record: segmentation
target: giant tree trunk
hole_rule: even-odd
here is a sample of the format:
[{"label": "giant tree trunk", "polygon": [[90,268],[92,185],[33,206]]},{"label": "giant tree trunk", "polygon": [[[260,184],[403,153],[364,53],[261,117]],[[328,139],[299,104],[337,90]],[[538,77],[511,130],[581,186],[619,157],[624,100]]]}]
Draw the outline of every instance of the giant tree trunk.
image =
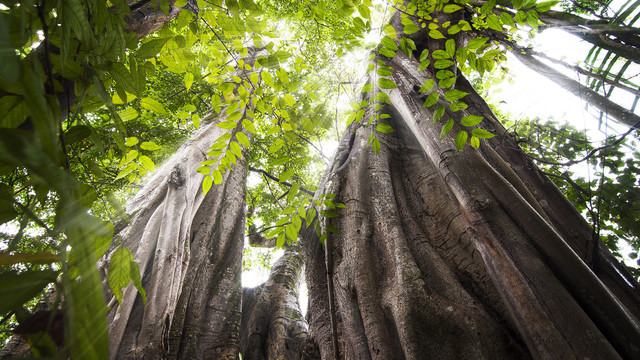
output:
[{"label": "giant tree trunk", "polygon": [[[313,231],[306,231],[304,242],[311,315],[310,330],[324,358],[370,359],[429,358],[445,359],[566,358],[640,358],[639,295],[638,286],[600,242],[595,252],[588,225],[507,135],[482,99],[463,78],[458,81],[458,88],[471,93],[462,100],[471,106],[465,111],[446,112],[444,119],[472,114],[486,117],[481,126],[499,135],[482,143],[479,150],[468,147],[457,153],[451,135],[439,140],[441,124],[432,124],[432,108],[422,108],[424,98],[417,92],[429,74],[417,71],[419,63],[399,52],[393,60],[386,60],[394,72],[393,79],[399,88],[387,91],[392,102],[382,110],[392,116],[384,120],[395,128],[393,134],[376,133],[382,144],[379,156],[367,143],[374,126],[352,126],[344,137],[337,163],[327,172],[326,193],[337,193],[336,200],[347,205],[338,218],[327,220],[342,233],[328,235],[324,250]],[[596,264],[597,276],[585,262]],[[463,129],[456,124],[452,135]],[[372,108],[362,119],[368,119]]]},{"label": "giant tree trunk", "polygon": [[120,307],[116,302],[109,316],[110,330],[110,357],[116,359],[130,358],[235,359],[238,353],[242,289],[240,283],[241,261],[244,232],[245,188],[246,167],[240,160],[233,170],[223,174],[222,184],[213,186],[204,197],[202,190],[202,176],[195,171],[206,158],[205,154],[215,139],[226,131],[212,123],[205,125],[187,141],[137,195],[128,206],[128,213],[132,214],[130,224],[118,234],[123,244],[132,251],[142,273],[142,282],[147,294],[147,304],[143,304],[142,298],[131,285],[126,289]]}]

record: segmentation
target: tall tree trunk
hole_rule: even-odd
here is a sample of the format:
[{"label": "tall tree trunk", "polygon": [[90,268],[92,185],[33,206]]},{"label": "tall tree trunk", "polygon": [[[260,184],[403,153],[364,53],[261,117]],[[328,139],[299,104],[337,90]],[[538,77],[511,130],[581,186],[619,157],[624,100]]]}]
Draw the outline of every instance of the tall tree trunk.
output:
[{"label": "tall tree trunk", "polygon": [[202,190],[203,177],[195,171],[206,158],[206,153],[215,139],[226,131],[211,123],[205,125],[187,141],[137,195],[128,206],[128,213],[132,214],[130,224],[119,233],[123,245],[131,250],[142,271],[142,282],[147,294],[146,306],[133,286],[126,288],[120,307],[116,302],[109,316],[111,358],[129,358],[236,359],[238,352],[242,288],[240,284],[241,260],[244,233],[245,187],[246,167],[240,159],[234,169],[223,174],[222,184],[213,186],[204,197]]},{"label": "tall tree trunk", "polygon": [[[328,172],[326,193],[336,193],[336,200],[347,205],[338,218],[325,220],[342,232],[328,235],[324,250],[312,231],[306,231],[304,245],[310,301],[312,335],[324,358],[376,359],[403,358],[475,359],[516,358],[640,358],[639,285],[620,267],[607,250],[598,243],[598,251],[589,251],[594,241],[583,219],[524,155],[512,142],[484,102],[463,78],[457,88],[471,93],[462,100],[471,106],[465,111],[446,111],[444,118],[453,117],[458,125],[462,115],[484,115],[482,126],[499,134],[494,139],[482,143],[479,150],[467,147],[458,153],[450,136],[439,140],[441,125],[432,123],[432,108],[422,108],[423,99],[417,91],[429,74],[417,71],[420,63],[400,53],[388,62],[398,88],[387,92],[392,102],[381,111],[392,116],[384,120],[396,130],[389,134],[376,133],[382,143],[379,156],[366,144],[375,126],[352,126],[343,139],[338,162]],[[597,277],[585,261],[601,264]],[[335,305],[334,326],[328,310]],[[363,119],[373,115],[372,106]],[[453,133],[464,129],[456,124]],[[336,339],[339,355],[333,352]]]},{"label": "tall tree trunk", "polygon": [[268,281],[254,288],[244,288],[243,293],[242,324],[241,328],[240,351],[244,359],[258,360],[262,359],[277,360],[302,359],[307,346],[308,331],[307,324],[300,311],[298,300],[298,290],[302,274],[303,258],[297,247],[290,247],[285,253],[273,266]]}]

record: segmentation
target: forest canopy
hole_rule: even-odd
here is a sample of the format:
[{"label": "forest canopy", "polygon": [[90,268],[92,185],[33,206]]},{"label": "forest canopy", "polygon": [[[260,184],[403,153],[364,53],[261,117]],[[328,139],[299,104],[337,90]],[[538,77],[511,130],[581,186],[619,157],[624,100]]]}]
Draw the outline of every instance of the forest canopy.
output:
[{"label": "forest canopy", "polygon": [[[192,135],[214,124],[218,131],[193,175],[177,174],[177,180],[197,174],[199,197],[224,187],[236,168],[246,168],[242,238],[246,238],[242,267],[270,266],[274,261],[260,247],[291,249],[305,231],[315,231],[320,243],[344,230],[329,223],[350,205],[326,189],[321,176],[333,163],[348,165],[352,154],[344,154],[343,134],[357,128],[371,129],[364,147],[383,154],[387,135],[402,130],[393,124],[389,92],[403,88],[391,63],[405,57],[420,64],[414,71],[432,76],[410,94],[431,111],[442,141],[452,141],[457,152],[476,151],[502,136],[513,139],[591,225],[594,254],[602,241],[636,280],[640,275],[640,223],[640,153],[637,148],[640,117],[638,112],[640,56],[640,2],[502,0],[384,1],[176,0],[128,1],[30,0],[0,2],[0,322],[3,347],[15,333],[27,337],[35,356],[102,358],[108,357],[108,312],[126,299],[123,289],[132,284],[145,304],[149,290],[143,286],[145,269],[119,234],[135,216],[125,205]],[[592,131],[552,119],[516,119],[491,101],[491,85],[510,78],[509,63],[516,60],[585,100],[598,116],[588,119],[589,126],[605,135],[592,140]],[[538,52],[530,39],[551,27],[567,32],[593,47],[582,63],[569,63]],[[475,92],[483,96],[507,131],[503,134],[490,129],[486,115],[476,112]],[[55,321],[64,322],[65,336],[56,336],[50,329]]]}]

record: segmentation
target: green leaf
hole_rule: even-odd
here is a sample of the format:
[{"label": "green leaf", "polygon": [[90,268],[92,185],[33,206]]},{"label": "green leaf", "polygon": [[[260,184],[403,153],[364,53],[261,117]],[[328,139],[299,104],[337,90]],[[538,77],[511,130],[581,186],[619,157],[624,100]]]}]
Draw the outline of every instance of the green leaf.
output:
[{"label": "green leaf", "polygon": [[383,45],[391,50],[396,51],[398,50],[398,47],[396,43],[390,38],[385,36],[381,41],[382,45]]},{"label": "green leaf", "polygon": [[448,39],[445,44],[446,50],[446,51],[450,56],[452,59],[455,54],[456,50],[455,41],[454,39]]},{"label": "green leaf", "polygon": [[380,153],[380,143],[378,139],[379,138],[374,137],[371,141],[371,145],[374,151],[378,154]]},{"label": "green leaf", "polygon": [[495,136],[496,135],[484,129],[478,128],[474,128],[476,129],[472,129],[472,135],[478,138],[491,138]]},{"label": "green leaf", "polygon": [[140,45],[140,47],[137,52],[137,59],[142,60],[154,57],[161,51],[165,44],[169,40],[168,36],[167,38],[155,39],[147,42]]},{"label": "green leaf", "polygon": [[146,109],[157,113],[162,115],[166,115],[168,114],[163,105],[156,100],[152,98],[148,97],[146,97],[140,100],[140,102],[142,107]]},{"label": "green leaf", "polygon": [[143,142],[140,144],[140,148],[144,150],[150,151],[154,151],[162,149],[162,147],[158,145],[154,142]]},{"label": "green leaf", "polygon": [[449,88],[454,85],[457,78],[458,77],[449,77],[451,78],[444,79],[440,81],[438,85],[443,89]]},{"label": "green leaf", "polygon": [[122,303],[122,289],[126,287],[131,280],[131,267],[130,263],[134,261],[133,256],[127,247],[119,247],[113,254],[110,259],[108,275],[108,283],[114,295],[120,304]]},{"label": "green leaf", "polygon": [[374,95],[373,99],[374,101],[378,101],[384,103],[390,104],[391,102],[389,97],[386,93],[382,92],[378,92]]},{"label": "green leaf", "polygon": [[364,85],[361,91],[363,93],[368,93],[372,91],[374,87],[374,84],[370,83],[368,83]]},{"label": "green leaf", "polygon": [[282,232],[278,235],[276,242],[276,247],[278,248],[282,248],[284,244],[286,239],[285,238],[285,234],[286,233]]},{"label": "green leaf", "polygon": [[142,297],[143,301],[143,304],[147,305],[146,304],[146,292],[142,285],[141,280],[140,272],[138,263],[134,261],[130,261],[130,269],[131,279],[135,287],[138,291]]},{"label": "green leaf", "polygon": [[527,12],[527,22],[532,28],[537,30],[539,21],[538,14],[535,10],[531,10]]},{"label": "green leaf", "polygon": [[425,92],[431,90],[435,84],[435,81],[432,79],[428,79],[422,86],[419,90],[419,92]]},{"label": "green leaf", "polygon": [[452,89],[445,92],[444,96],[445,100],[449,101],[450,102],[458,100],[466,96],[468,93],[456,89]]},{"label": "green leaf", "polygon": [[187,92],[189,91],[194,81],[194,77],[192,73],[188,72],[187,72],[184,77],[185,89],[186,87]]},{"label": "green leaf", "polygon": [[213,180],[211,176],[205,176],[203,180],[202,185],[203,194],[206,195],[211,188],[213,184]]},{"label": "green leaf", "polygon": [[440,138],[444,137],[445,136],[452,130],[454,123],[453,119],[449,119],[443,126],[440,134]]},{"label": "green leaf", "polygon": [[288,203],[292,203],[294,201],[295,197],[298,193],[300,186],[300,184],[296,183],[294,184],[293,184],[289,190],[289,195],[288,193],[287,199]]},{"label": "green leaf", "polygon": [[496,4],[496,0],[490,0],[486,2],[483,5],[479,10],[480,14],[489,14]]},{"label": "green leaf", "polygon": [[424,49],[421,53],[419,60],[421,62],[422,62],[428,59],[429,54],[429,50],[428,49]]},{"label": "green leaf", "polygon": [[140,115],[139,114],[136,109],[135,109],[131,107],[127,107],[125,110],[118,112],[118,114],[122,120],[123,121],[127,121],[132,120],[138,117]]},{"label": "green leaf", "polygon": [[390,89],[397,88],[397,86],[395,82],[389,79],[385,78],[379,78],[377,82],[379,87],[383,89]]},{"label": "green leaf", "polygon": [[242,124],[243,128],[250,132],[255,134],[256,133],[256,129],[254,125],[250,120],[245,118],[245,119],[242,120]]},{"label": "green leaf", "polygon": [[434,30],[430,30],[428,34],[432,39],[444,39],[445,37],[439,30],[433,29]]},{"label": "green leaf", "polygon": [[536,8],[537,12],[544,12],[548,11],[554,6],[560,2],[558,1],[545,1],[536,4]]},{"label": "green leaf", "polygon": [[450,60],[440,59],[442,60],[438,60],[434,63],[434,67],[437,69],[444,69],[454,65],[454,62]]},{"label": "green leaf", "polygon": [[378,75],[383,76],[390,76],[392,75],[392,71],[389,69],[385,67],[378,67],[377,72]]},{"label": "green leaf", "polygon": [[282,173],[279,178],[280,182],[285,182],[291,178],[294,174],[294,170],[293,169],[289,169]]},{"label": "green leaf", "polygon": [[461,124],[468,127],[477,125],[478,124],[482,121],[483,117],[482,116],[472,115],[467,115],[469,116],[464,116],[461,120]]},{"label": "green leaf", "polygon": [[412,23],[404,26],[403,32],[408,35],[415,33],[421,30],[420,29],[420,28],[413,23]]},{"label": "green leaf", "polygon": [[437,91],[434,91],[430,93],[425,102],[423,105],[423,107],[428,107],[432,106],[436,104],[439,98],[439,95]]},{"label": "green leaf", "polygon": [[426,59],[422,61],[421,60],[418,71],[423,71],[429,66],[430,62],[430,60],[428,59]]},{"label": "green leaf", "polygon": [[8,271],[0,274],[0,314],[3,315],[21,306],[36,296],[50,283],[56,281],[57,276],[57,272],[48,270],[42,271],[25,271],[19,274],[14,271]]},{"label": "green leaf", "polygon": [[248,137],[243,133],[242,132],[238,132],[235,136],[239,143],[248,148],[250,147],[250,141]]},{"label": "green leaf", "polygon": [[234,129],[237,125],[236,121],[228,120],[226,121],[224,121],[217,124],[215,125],[223,129]]},{"label": "green leaf", "polygon": [[396,56],[396,53],[393,51],[383,47],[378,50],[379,53],[384,56],[390,58],[392,58]]},{"label": "green leaf", "polygon": [[389,24],[387,24],[383,26],[383,30],[386,35],[387,36],[392,39],[397,39],[397,34],[395,28]]},{"label": "green leaf", "polygon": [[445,110],[445,108],[443,105],[439,105],[436,109],[433,114],[433,122],[435,123],[439,121],[444,114]]},{"label": "green leaf", "polygon": [[473,136],[470,139],[470,143],[473,148],[478,149],[480,145],[479,138],[475,136]]},{"label": "green leaf", "polygon": [[306,224],[306,228],[308,228],[311,224],[316,215],[316,211],[315,208],[309,208],[307,211],[305,220]]},{"label": "green leaf", "polygon": [[376,131],[383,133],[390,133],[394,131],[394,129],[390,125],[382,123],[381,123],[376,126]]},{"label": "green leaf", "polygon": [[502,32],[502,26],[499,18],[494,14],[489,14],[486,19],[488,27],[491,29]]},{"label": "green leaf", "polygon": [[470,50],[474,50],[485,44],[489,39],[486,37],[478,37],[469,41],[467,45],[467,49]]},{"label": "green leaf", "polygon": [[152,160],[148,157],[144,155],[143,155],[139,157],[139,161],[142,165],[145,168],[150,171],[152,171],[155,169],[155,165]]},{"label": "green leaf", "polygon": [[455,139],[455,144],[457,151],[461,151],[466,143],[468,138],[468,134],[467,132],[463,130],[464,131],[459,131]]},{"label": "green leaf", "polygon": [[506,25],[513,26],[511,27],[515,26],[514,20],[510,14],[505,12],[502,12],[500,15],[501,22]]},{"label": "green leaf", "polygon": [[462,9],[462,7],[458,5],[452,4],[448,4],[443,7],[443,12],[448,13],[452,13],[461,9]]},{"label": "green leaf", "polygon": [[222,183],[222,175],[220,171],[218,170],[214,170],[212,174],[213,182],[214,184],[218,185]]},{"label": "green leaf", "polygon": [[201,174],[206,176],[210,174],[212,169],[208,166],[199,166],[196,171]]},{"label": "green leaf", "polygon": [[242,156],[242,151],[240,146],[237,142],[233,141],[231,143],[230,141],[229,147],[236,157],[241,158]]},{"label": "green leaf", "polygon": [[188,1],[186,0],[176,0],[174,4],[172,5],[175,7],[182,7],[186,6]]},{"label": "green leaf", "polygon": [[130,137],[125,139],[125,146],[130,147],[135,145],[138,144],[139,141],[137,137]]}]

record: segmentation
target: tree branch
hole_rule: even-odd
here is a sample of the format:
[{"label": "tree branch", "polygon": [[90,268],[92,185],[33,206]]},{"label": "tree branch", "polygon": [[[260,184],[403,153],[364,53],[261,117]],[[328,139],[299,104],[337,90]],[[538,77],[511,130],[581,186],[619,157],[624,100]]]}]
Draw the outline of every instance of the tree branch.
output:
[{"label": "tree branch", "polygon": [[[273,175],[262,169],[256,168],[249,166],[249,170],[255,172],[259,173],[277,182],[292,188],[293,185],[291,183],[284,181],[279,181],[281,180],[277,177]],[[314,194],[314,193],[307,189],[302,186],[300,186],[300,190],[311,196],[315,195]]]}]

